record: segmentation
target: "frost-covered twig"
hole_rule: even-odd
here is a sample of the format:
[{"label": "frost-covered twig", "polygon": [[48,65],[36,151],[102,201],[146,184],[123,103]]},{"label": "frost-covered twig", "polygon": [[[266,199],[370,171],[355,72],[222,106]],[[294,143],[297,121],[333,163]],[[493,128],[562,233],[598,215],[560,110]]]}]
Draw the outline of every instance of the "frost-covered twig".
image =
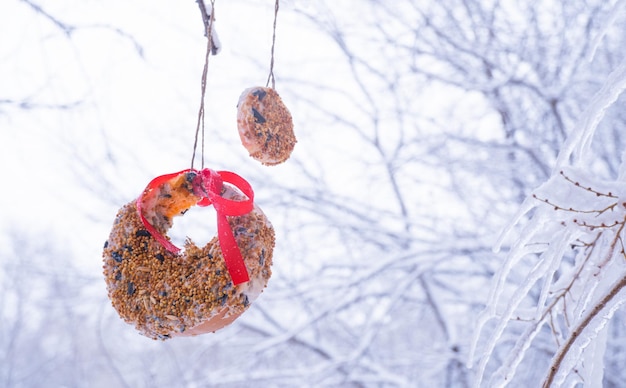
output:
[{"label": "frost-covered twig", "polygon": [[576,158],[579,163],[582,156],[588,154],[592,139],[598,125],[604,117],[606,111],[617,99],[622,93],[626,87],[626,60],[621,65],[610,74],[602,88],[593,98],[588,108],[583,113],[582,118],[573,132],[568,138],[559,154],[556,165],[557,169],[565,166],[576,150],[577,151]]},{"label": "frost-covered twig", "polygon": [[[470,356],[470,364],[481,333],[490,319],[497,320],[484,346],[484,352],[478,365],[476,386],[481,386],[487,371],[487,366],[511,321],[528,322],[524,331],[517,339],[506,360],[490,379],[490,386],[504,386],[511,382],[517,368],[545,324],[549,324],[559,347],[543,386],[559,385],[567,378],[602,380],[602,357],[595,352],[604,352],[604,345],[595,343],[605,337],[599,335],[614,312],[626,299],[615,297],[626,285],[623,236],[626,223],[626,185],[621,174],[616,180],[602,181],[590,174],[588,163],[581,163],[590,158],[590,145],[596,130],[606,111],[626,87],[626,61],[608,77],[604,86],[593,98],[559,155],[555,169],[550,179],[534,191],[526,200],[516,218],[505,230],[503,236],[508,235],[524,215],[530,215],[528,223],[519,234],[495,279],[486,308],[479,318]],[[510,275],[523,265],[530,265],[524,280],[518,283],[512,296],[505,301],[504,294]],[[533,316],[526,314],[521,321],[522,300],[530,300],[536,310]],[[574,257],[566,250],[567,246],[584,250]],[[538,296],[530,293],[540,285]],[[499,312],[497,307],[503,303],[505,308]],[[622,160],[622,170],[626,161]],[[617,283],[610,285],[618,277]]]},{"label": "frost-covered twig", "polygon": [[[562,317],[567,329],[570,321],[578,322],[589,309],[599,290],[604,289],[598,285],[607,275],[602,271],[614,261],[618,247],[623,258],[622,236],[626,223],[626,209],[623,199],[626,193],[622,184],[618,182],[600,182],[596,180],[593,184],[574,169],[568,169],[552,178],[530,196],[535,202],[535,213],[531,223],[524,229],[531,233],[522,233],[523,238],[518,239],[507,260],[511,262],[502,266],[510,272],[513,263],[532,258],[535,263],[523,282],[519,284],[501,313],[496,313],[496,306],[503,298],[505,278],[501,272],[493,291],[490,304],[479,320],[479,327],[483,327],[487,319],[496,318],[497,322],[484,348],[484,354],[478,366],[478,386],[480,385],[490,357],[511,321],[521,321],[519,310],[523,300],[530,295],[530,290],[541,280],[542,285],[539,297],[535,300],[536,312],[532,317],[522,319],[530,324],[517,339],[507,359],[491,378],[490,386],[503,386],[510,382],[528,349],[549,318],[554,335],[558,336],[560,332],[555,323]],[[567,248],[579,247],[584,250],[577,256],[574,267],[568,271],[564,264]],[[565,355],[569,350],[570,344],[565,350]],[[474,347],[478,339],[474,337]],[[557,269],[561,274],[555,276]]]},{"label": "frost-covered twig", "polygon": [[210,49],[212,55],[216,55],[221,50],[221,46],[214,23],[215,19],[214,10],[214,0],[210,1],[208,5],[202,0],[197,0],[198,6],[199,6],[202,18],[205,28],[205,36],[209,39]]},{"label": "frost-covered twig", "polygon": [[[551,387],[556,375],[559,370],[564,359],[568,354],[574,343],[581,335],[584,330],[587,329],[591,322],[600,312],[604,311],[607,306],[624,287],[626,287],[626,275],[620,279],[598,303],[594,307],[574,329],[566,341],[555,356],[550,367],[548,375],[544,381],[543,386],[545,388]],[[613,314],[617,306],[615,306],[610,313],[604,316],[605,321],[609,319]],[[626,298],[618,301],[619,306],[626,301]]]},{"label": "frost-covered twig", "polygon": [[[598,234],[592,243],[587,245],[587,249],[583,259],[578,268],[574,270],[573,274],[569,283],[562,288],[545,308],[540,314],[526,329],[523,334],[518,337],[514,347],[509,353],[508,357],[492,378],[492,381],[498,379],[505,381],[510,381],[513,377],[525,354],[525,350],[527,350],[546,322],[550,317],[550,324],[553,329],[553,334],[557,335],[553,319],[556,314],[557,306],[561,301],[564,307],[566,304],[566,297],[570,293],[581,273],[588,265],[601,233]],[[543,304],[538,305],[543,306]]]}]

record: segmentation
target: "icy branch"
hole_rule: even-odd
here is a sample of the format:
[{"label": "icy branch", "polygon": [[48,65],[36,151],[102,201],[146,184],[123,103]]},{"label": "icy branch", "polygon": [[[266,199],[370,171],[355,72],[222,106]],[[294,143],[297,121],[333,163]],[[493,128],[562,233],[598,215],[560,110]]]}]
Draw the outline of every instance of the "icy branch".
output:
[{"label": "icy branch", "polygon": [[576,152],[576,161],[580,162],[584,156],[588,154],[591,141],[598,125],[603,118],[607,109],[617,100],[626,87],[626,61],[625,61],[609,75],[603,87],[592,99],[588,107],[583,113],[581,118],[577,125],[566,141],[558,157],[555,168],[557,171],[566,165],[570,158]]},{"label": "icy branch", "polygon": [[[626,300],[626,293],[617,298],[615,298],[626,285],[626,276],[623,276],[582,320],[571,333],[567,340],[561,347],[553,359],[548,375],[543,384],[543,388],[551,387],[557,377],[556,385],[559,386],[565,378],[570,369],[575,365],[576,361],[582,352],[604,327],[616,311]],[[567,356],[569,359],[568,367],[563,367],[563,363]],[[595,322],[591,322],[602,312],[605,312]],[[572,347],[577,340],[581,342],[577,347]]]}]

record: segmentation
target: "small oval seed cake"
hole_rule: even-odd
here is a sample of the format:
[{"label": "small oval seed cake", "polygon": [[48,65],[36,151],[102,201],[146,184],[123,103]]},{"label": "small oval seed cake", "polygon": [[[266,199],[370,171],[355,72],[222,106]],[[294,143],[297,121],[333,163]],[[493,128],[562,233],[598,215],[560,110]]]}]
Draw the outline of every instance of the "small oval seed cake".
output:
[{"label": "small oval seed cake", "polygon": [[283,103],[279,95],[274,89],[265,87],[254,87],[246,89],[241,95],[238,104],[237,120],[240,139],[242,143],[252,157],[267,165],[274,165],[282,163],[289,158],[294,148],[296,140],[293,130],[293,121],[290,113]]}]

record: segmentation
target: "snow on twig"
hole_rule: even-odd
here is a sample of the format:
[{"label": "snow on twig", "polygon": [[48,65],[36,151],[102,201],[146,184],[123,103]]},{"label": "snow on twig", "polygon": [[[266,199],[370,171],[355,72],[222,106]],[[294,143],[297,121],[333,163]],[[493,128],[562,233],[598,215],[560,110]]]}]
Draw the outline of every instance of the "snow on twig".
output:
[{"label": "snow on twig", "polygon": [[[575,366],[583,351],[606,325],[615,312],[626,300],[626,293],[622,293],[619,297],[615,298],[626,285],[626,276],[621,278],[581,321],[577,324],[567,340],[560,349],[554,358],[550,367],[548,375],[544,382],[543,387],[559,386],[563,383],[569,371]],[[573,346],[576,341],[581,343],[576,347]]]},{"label": "snow on twig", "polygon": [[[486,306],[478,319],[469,358],[469,365],[473,366],[481,336],[486,330],[486,323],[495,318],[495,326],[490,330],[477,365],[475,387],[482,386],[488,372],[488,365],[512,322],[517,321],[526,326],[509,351],[505,360],[489,378],[488,385],[501,387],[510,383],[536,337],[548,325],[551,329],[558,348],[544,382],[544,387],[559,386],[569,379],[586,382],[602,380],[605,327],[614,313],[626,300],[626,295],[620,291],[626,286],[626,254],[623,241],[626,222],[626,176],[623,159],[618,180],[601,180],[591,174],[585,161],[591,158],[591,144],[596,130],[606,112],[626,88],[626,61],[609,75],[604,85],[592,99],[559,154],[554,171],[549,179],[526,198],[517,214],[499,238],[494,249],[496,253],[526,215],[529,220],[517,234],[508,254],[494,278]],[[508,300],[512,274],[529,265],[524,279],[516,284]],[[529,301],[535,306],[534,316],[522,318],[521,305]],[[498,312],[498,307],[503,305],[505,310]]]},{"label": "snow on twig", "polygon": [[610,74],[602,88],[592,99],[587,109],[584,111],[580,120],[566,141],[558,157],[555,168],[557,171],[567,164],[571,156],[576,156],[577,162],[581,162],[582,157],[588,155],[591,141],[598,125],[604,117],[606,111],[619,97],[626,87],[626,60],[621,65]]}]

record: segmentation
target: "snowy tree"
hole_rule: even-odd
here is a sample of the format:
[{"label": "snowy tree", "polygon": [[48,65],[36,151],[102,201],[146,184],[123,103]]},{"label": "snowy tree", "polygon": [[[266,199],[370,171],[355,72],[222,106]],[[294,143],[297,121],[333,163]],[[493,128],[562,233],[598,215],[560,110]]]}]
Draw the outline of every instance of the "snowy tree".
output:
[{"label": "snowy tree", "polygon": [[[552,177],[525,201],[519,216],[534,211],[530,220],[519,233],[518,237],[499,273],[486,309],[479,321],[478,336],[488,320],[495,317],[497,323],[486,345],[487,353],[480,362],[479,375],[481,379],[491,354],[502,335],[516,321],[524,329],[515,341],[515,345],[491,379],[491,385],[501,386],[512,380],[519,364],[523,362],[532,343],[538,338],[549,333],[553,337],[558,349],[545,373],[544,386],[570,385],[580,382],[590,386],[601,386],[604,378],[604,360],[607,345],[610,320],[626,299],[622,290],[626,285],[625,258],[623,236],[626,204],[623,200],[623,169],[610,181],[593,174],[596,157],[590,147],[595,133],[607,110],[618,98],[626,86],[626,65],[622,64],[608,77],[604,86],[589,103],[561,153]],[[514,267],[528,268],[525,278],[510,295],[504,291],[508,275]],[[529,306],[524,303],[529,294],[535,302]],[[614,158],[623,159],[624,153]]]},{"label": "snowy tree", "polygon": [[[621,6],[606,3],[564,4],[557,2],[526,4],[440,2],[427,5],[409,1],[389,6],[372,1],[358,17],[370,26],[362,36],[351,31],[352,24],[336,22],[334,17],[310,16],[331,36],[345,56],[364,101],[354,100],[361,107],[381,95],[375,108],[365,109],[361,117],[371,117],[371,124],[352,126],[377,149],[388,147],[387,155],[401,156],[404,149],[414,158],[396,159],[391,170],[396,177],[411,176],[416,183],[433,173],[444,189],[437,202],[418,195],[418,187],[405,182],[396,186],[417,196],[415,200],[432,205],[445,198],[453,216],[439,220],[431,230],[438,230],[437,237],[451,239],[440,244],[417,239],[425,235],[413,228],[412,241],[416,245],[442,248],[448,259],[460,256],[467,258],[473,271],[484,269],[484,273],[462,274],[466,285],[497,268],[497,282],[479,322],[477,334],[491,333],[481,363],[469,373],[478,373],[473,384],[505,384],[511,381],[516,367],[522,363],[514,383],[535,385],[544,377],[548,385],[553,377],[536,367],[551,360],[556,372],[573,343],[564,342],[568,332],[578,336],[573,316],[564,318],[568,324],[552,323],[552,332],[546,325],[546,319],[563,320],[550,303],[559,303],[577,287],[572,299],[581,301],[579,314],[591,309],[585,320],[598,315],[607,320],[619,304],[612,277],[621,272],[612,269],[590,281],[572,282],[576,271],[563,273],[576,259],[561,261],[562,250],[574,243],[582,258],[592,250],[606,261],[609,254],[621,255],[621,230],[618,183],[609,186],[580,176],[618,177],[623,145],[623,119],[618,109],[611,113],[591,144],[592,128],[621,90],[619,72],[615,63],[619,63],[620,25],[615,24]],[[523,199],[545,179],[549,182],[528,199],[524,211],[541,204],[551,209],[524,228],[503,268],[489,259],[488,248],[494,241],[489,238],[511,205]],[[596,349],[586,355],[596,362],[586,372],[565,365],[559,373],[595,386],[602,381],[605,351],[601,336]],[[612,228],[603,241],[560,233],[541,224],[562,228],[562,219],[553,209],[567,212],[583,229],[592,227],[594,236],[605,227]],[[428,272],[437,276],[435,296],[448,295],[456,286],[449,267],[442,263]],[[585,156],[575,170],[564,170],[577,141],[593,151],[594,157]],[[397,219],[406,213],[411,221],[433,215],[434,208],[410,210],[398,205]],[[399,118],[397,128],[377,115],[388,102],[391,113],[384,116]],[[413,130],[415,142],[402,132],[407,126],[432,129],[428,136]],[[451,307],[439,309],[451,333],[464,329],[450,324],[456,320],[444,313]],[[523,253],[535,254],[546,251],[552,261],[544,259],[540,267],[533,255],[522,260]],[[606,381],[619,381],[619,370],[607,370]],[[555,182],[586,189],[581,192],[560,188]],[[364,79],[377,79],[380,83],[367,90]],[[448,306],[460,303],[460,294],[447,298]],[[335,16],[341,12],[334,6],[320,13]],[[369,47],[368,53],[355,54],[355,47]],[[608,220],[599,222],[597,217],[612,210]],[[364,128],[384,128],[384,136]],[[591,286],[598,288],[595,301],[589,294]],[[459,248],[460,241],[471,241],[474,246]],[[609,101],[590,100],[595,92]],[[581,214],[595,217],[584,225]],[[524,332],[522,324],[508,321],[532,322]],[[493,330],[486,320],[497,317]],[[597,206],[590,206],[590,200],[598,197]],[[440,101],[433,90],[446,95]],[[612,261],[620,268],[622,261],[618,258]],[[411,96],[401,100],[388,96]],[[345,117],[338,113],[333,116],[340,120]],[[607,304],[610,295],[616,304]],[[389,145],[390,138],[400,140]]]}]

